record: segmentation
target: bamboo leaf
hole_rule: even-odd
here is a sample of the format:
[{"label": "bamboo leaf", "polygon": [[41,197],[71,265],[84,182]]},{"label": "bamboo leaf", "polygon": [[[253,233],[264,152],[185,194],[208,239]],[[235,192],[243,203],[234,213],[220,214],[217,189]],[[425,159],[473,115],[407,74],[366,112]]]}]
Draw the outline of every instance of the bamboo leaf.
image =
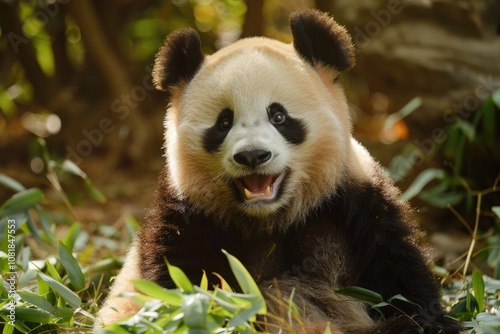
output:
[{"label": "bamboo leaf", "polygon": [[172,306],[180,306],[182,302],[181,294],[173,291],[170,291],[151,281],[145,280],[134,280],[133,283],[136,288],[143,293],[150,296],[160,300]]},{"label": "bamboo leaf", "polygon": [[73,250],[75,242],[79,235],[81,231],[81,227],[80,223],[76,222],[71,225],[71,226],[66,233],[64,237],[63,242],[68,248],[71,252]]},{"label": "bamboo leaf", "polygon": [[472,274],[472,284],[475,298],[477,303],[478,311],[480,313],[484,311],[484,304],[485,286],[484,281],[482,275],[478,270],[474,270]]},{"label": "bamboo leaf", "polygon": [[208,310],[210,302],[208,297],[204,295],[199,293],[194,293],[196,294],[184,295],[182,297],[182,309],[185,315],[184,320],[185,324],[191,329],[203,329],[206,327],[207,321]]},{"label": "bamboo leaf", "polygon": [[500,109],[500,89],[497,89],[497,90],[493,92],[492,97],[492,99],[498,109]]},{"label": "bamboo leaf", "polygon": [[38,273],[38,276],[46,282],[52,289],[72,307],[76,309],[76,308],[80,307],[81,303],[81,299],[75,293],[65,286],[51,277],[48,276],[42,273]]},{"label": "bamboo leaf", "polygon": [[0,173],[0,184],[16,192],[20,192],[24,190],[25,190],[25,188],[22,184],[6,175],[2,173]]},{"label": "bamboo leaf", "polygon": [[61,170],[80,177],[83,179],[85,179],[87,178],[87,174],[80,169],[73,161],[67,159],[63,161],[63,162],[60,166]]},{"label": "bamboo leaf", "polygon": [[407,201],[418,195],[427,184],[432,181],[436,179],[443,179],[446,175],[444,171],[440,169],[434,168],[429,168],[420,173],[410,186],[399,196],[402,201]]},{"label": "bamboo leaf", "polygon": [[492,207],[491,211],[492,209],[492,211],[497,217],[498,218],[500,219],[500,206],[495,206],[493,207]]},{"label": "bamboo leaf", "polygon": [[94,185],[90,179],[89,178],[85,178],[87,179],[84,179],[84,183],[91,198],[95,200],[100,203],[104,203],[106,202],[106,198],[98,188],[94,186]]},{"label": "bamboo leaf", "polygon": [[64,268],[69,277],[71,284],[75,290],[82,290],[85,286],[85,278],[77,261],[72,254],[69,248],[60,240],[58,247],[58,251],[60,259]]},{"label": "bamboo leaf", "polygon": [[208,290],[208,279],[205,271],[203,271],[202,280],[201,278],[200,284],[200,288],[206,291]]},{"label": "bamboo leaf", "polygon": [[58,317],[56,310],[53,306],[47,299],[33,293],[26,291],[18,291],[17,293],[21,298],[22,300],[40,308],[40,309],[49,313],[53,316]]},{"label": "bamboo leaf", "polygon": [[173,281],[180,290],[187,292],[193,292],[194,290],[193,285],[183,271],[178,267],[171,265],[167,262],[166,262],[168,269],[170,275]]},{"label": "bamboo leaf", "polygon": [[62,280],[57,270],[48,259],[47,259],[45,263],[47,268],[47,272],[49,273],[51,277],[59,282],[63,281]]},{"label": "bamboo leaf", "polygon": [[31,188],[19,192],[14,195],[5,202],[0,208],[0,216],[8,216],[14,214],[23,212],[36,206],[43,198],[43,194],[41,190],[37,188]]},{"label": "bamboo leaf", "polygon": [[258,310],[258,312],[262,314],[266,312],[266,305],[263,297],[257,285],[252,277],[240,261],[223,249],[222,251],[228,259],[231,269],[237,280],[243,292],[247,294],[251,294],[256,296],[261,304]]},{"label": "bamboo leaf", "polygon": [[23,322],[34,322],[42,324],[47,324],[54,321],[58,320],[58,318],[53,316],[49,313],[45,311],[39,309],[19,307],[16,307],[16,320],[19,320]]},{"label": "bamboo leaf", "polygon": [[3,330],[2,329],[2,334],[13,334],[14,332],[15,327],[12,325],[8,323],[6,325],[5,323]]},{"label": "bamboo leaf", "polygon": [[456,124],[456,125],[462,132],[465,135],[469,142],[471,142],[474,140],[476,133],[474,126],[469,122],[464,120],[458,120]]},{"label": "bamboo leaf", "polygon": [[350,286],[334,291],[337,293],[349,296],[362,301],[366,302],[371,305],[374,305],[385,302],[383,298],[379,293],[360,287],[354,286]]}]

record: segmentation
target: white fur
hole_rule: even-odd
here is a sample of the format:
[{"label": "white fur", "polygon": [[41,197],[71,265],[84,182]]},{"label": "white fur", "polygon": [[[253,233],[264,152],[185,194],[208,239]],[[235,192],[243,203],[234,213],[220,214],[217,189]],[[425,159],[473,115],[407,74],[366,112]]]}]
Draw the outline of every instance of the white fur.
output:
[{"label": "white fur", "polygon": [[125,263],[120,272],[115,278],[114,283],[104,304],[97,315],[97,321],[100,326],[105,326],[136,313],[141,307],[132,300],[133,299],[118,297],[122,293],[137,292],[132,282],[133,280],[141,278],[141,273],[139,269],[139,260],[137,243],[133,243],[129,249],[126,258]]},{"label": "white fur", "polygon": [[[357,145],[351,141],[351,125],[345,97],[339,85],[332,83],[336,72],[326,69],[322,72],[299,57],[291,45],[264,38],[252,38],[239,41],[208,57],[198,72],[168,109],[166,121],[166,155],[170,173],[170,181],[178,195],[187,198],[200,208],[226,217],[228,212],[236,210],[258,217],[276,214],[286,206],[285,220],[298,222],[307,210],[332,193],[352,164],[356,174],[366,174],[351,155],[352,145],[357,151]],[[257,168],[256,172],[263,174],[276,174],[288,169],[293,173],[287,182],[284,194],[278,201],[256,205],[242,204],[235,198],[229,185],[232,179],[247,175],[249,171],[234,161],[233,156],[239,151],[261,149],[272,152],[272,158]],[[307,127],[307,140],[298,145],[288,143],[269,121],[266,109],[273,101],[282,104],[291,116],[304,122]],[[219,114],[226,107],[234,111],[234,123],[219,152],[207,153],[202,144],[204,131],[214,125]]]}]

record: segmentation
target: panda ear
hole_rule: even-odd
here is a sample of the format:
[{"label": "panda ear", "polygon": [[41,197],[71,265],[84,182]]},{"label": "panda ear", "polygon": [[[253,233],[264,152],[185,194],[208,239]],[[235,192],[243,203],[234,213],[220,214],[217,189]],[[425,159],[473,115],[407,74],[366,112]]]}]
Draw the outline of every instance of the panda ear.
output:
[{"label": "panda ear", "polygon": [[184,28],[175,31],[168,35],[163,44],[156,55],[155,62],[152,73],[154,85],[156,89],[169,92],[170,88],[175,86],[182,82],[190,81],[194,76],[203,62],[204,56],[201,50],[201,44],[199,35],[194,29],[188,28]]},{"label": "panda ear", "polygon": [[328,66],[333,66],[336,70],[341,71],[348,70],[353,67],[355,63],[354,48],[350,36],[344,27],[341,26],[325,13],[315,10],[306,10],[293,12],[290,16],[290,25],[293,37],[293,45],[298,54],[312,65],[318,62]]}]

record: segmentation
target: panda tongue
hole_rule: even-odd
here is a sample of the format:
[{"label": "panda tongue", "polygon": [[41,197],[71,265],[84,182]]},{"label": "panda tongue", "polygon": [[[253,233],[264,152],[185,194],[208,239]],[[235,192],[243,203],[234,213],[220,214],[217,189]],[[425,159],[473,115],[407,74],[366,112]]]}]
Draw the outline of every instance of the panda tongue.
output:
[{"label": "panda tongue", "polygon": [[245,187],[247,189],[252,193],[263,192],[267,189],[266,188],[270,186],[273,180],[272,176],[256,174],[252,174],[250,175],[245,177],[244,176],[242,180]]}]

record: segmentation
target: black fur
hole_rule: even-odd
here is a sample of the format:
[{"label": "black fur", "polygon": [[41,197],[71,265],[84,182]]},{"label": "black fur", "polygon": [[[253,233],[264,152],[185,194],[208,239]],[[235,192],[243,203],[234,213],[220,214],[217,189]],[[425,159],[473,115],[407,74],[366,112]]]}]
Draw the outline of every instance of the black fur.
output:
[{"label": "black fur", "polygon": [[152,74],[154,84],[157,89],[170,93],[171,88],[183,82],[187,82],[193,78],[203,62],[204,56],[201,50],[201,45],[199,35],[194,29],[188,28],[184,28],[175,31],[168,35],[164,43],[157,54]]},{"label": "black fur", "polygon": [[[219,151],[221,145],[229,132],[232,125],[233,119],[233,113],[231,109],[225,107],[220,113],[217,119],[215,124],[210,128],[205,131],[203,139],[203,146],[208,152],[213,153]],[[222,127],[221,124],[225,119],[230,124],[228,128]]]},{"label": "black fur", "polygon": [[284,106],[278,103],[272,103],[267,109],[268,116],[270,121],[277,112],[281,113],[285,115],[285,120],[283,124],[273,124],[274,126],[287,141],[293,144],[299,144],[303,143],[306,139],[307,130],[305,125],[301,121],[290,116]]},{"label": "black fur", "polygon": [[339,25],[331,18],[326,14],[316,10],[305,10],[293,13],[290,17],[290,25],[293,37],[293,41],[294,47],[299,54],[312,65],[318,62],[333,67],[339,71],[347,70],[353,67],[355,62],[354,49],[350,37],[345,29]]},{"label": "black fur", "polygon": [[[426,260],[415,243],[415,232],[406,216],[407,206],[397,201],[390,182],[381,174],[378,182],[358,184],[346,181],[342,187],[314,211],[310,212],[305,223],[284,233],[276,232],[271,234],[259,233],[244,238],[238,231],[238,226],[246,223],[244,218],[226,229],[219,227],[212,218],[192,210],[189,203],[176,200],[168,191],[166,170],[160,177],[161,183],[157,195],[156,204],[149,214],[147,222],[139,232],[140,258],[140,270],[146,278],[169,288],[175,287],[165,267],[164,256],[171,263],[182,268],[194,283],[199,282],[203,271],[220,273],[234,288],[237,284],[220,249],[225,249],[240,259],[261,286],[267,286],[274,279],[294,277],[310,286],[329,286],[331,272],[338,269],[337,286],[331,288],[341,288],[347,286],[361,286],[378,292],[386,299],[399,293],[418,305],[402,302],[394,302],[399,309],[384,308],[386,319],[378,319],[377,313],[371,314],[378,321],[374,327],[353,332],[358,333],[419,333],[419,327],[423,328],[425,333],[458,333],[461,327],[459,323],[446,317],[440,303],[439,288],[426,264]],[[321,303],[322,294],[308,297],[309,301],[329,315],[333,306]],[[274,251],[267,259],[266,254],[273,244],[277,245]],[[211,283],[219,283],[213,276]],[[300,285],[296,292],[300,295]]]}]

